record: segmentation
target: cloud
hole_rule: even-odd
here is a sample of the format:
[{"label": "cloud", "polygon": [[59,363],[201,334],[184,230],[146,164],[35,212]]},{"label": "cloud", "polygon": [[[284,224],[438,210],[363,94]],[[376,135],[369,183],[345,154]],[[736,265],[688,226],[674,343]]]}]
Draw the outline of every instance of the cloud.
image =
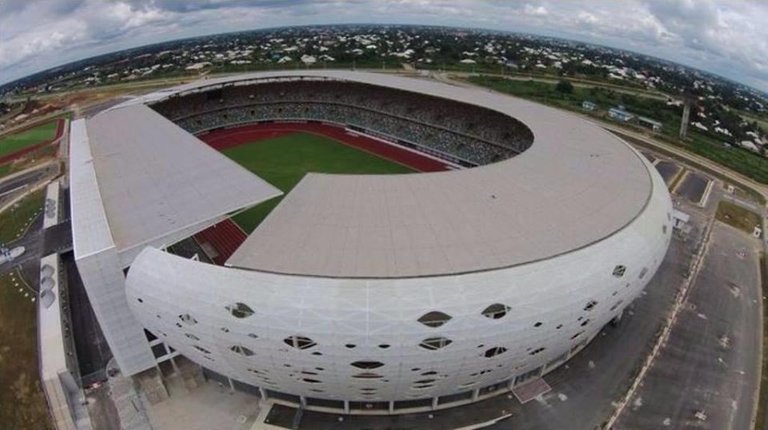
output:
[{"label": "cloud", "polygon": [[768,5],[757,2],[717,2],[710,0],[674,0],[670,1],[652,0],[647,2],[648,11],[672,37],[672,43],[684,48],[693,54],[698,54],[702,60],[711,63],[711,67],[724,69],[730,67],[743,68],[743,73],[749,77],[764,80],[768,79],[768,30],[764,24],[768,21]]},{"label": "cloud", "polygon": [[583,11],[578,13],[576,19],[577,23],[589,26],[595,25],[599,21],[597,17],[591,13]]},{"label": "cloud", "polygon": [[545,16],[549,14],[547,8],[542,5],[534,6],[530,4],[526,4],[523,9],[524,13],[531,16]]},{"label": "cloud", "polygon": [[587,2],[571,0],[202,0],[0,0],[0,81],[9,81],[30,73],[78,59],[135,46],[197,35],[288,25],[367,22],[448,25],[476,27],[532,33],[569,38],[642,52],[712,71],[768,89],[768,25],[768,4],[755,0],[597,0]]}]

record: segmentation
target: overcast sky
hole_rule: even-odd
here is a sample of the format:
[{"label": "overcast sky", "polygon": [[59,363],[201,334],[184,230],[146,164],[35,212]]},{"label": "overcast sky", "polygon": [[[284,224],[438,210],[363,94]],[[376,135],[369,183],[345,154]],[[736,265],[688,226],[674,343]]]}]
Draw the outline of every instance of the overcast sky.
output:
[{"label": "overcast sky", "polygon": [[344,23],[392,23],[469,26],[555,36],[623,48],[695,66],[768,91],[768,0],[472,0],[148,0],[126,1],[70,0],[0,0],[0,84],[58,65],[111,51],[190,36],[289,25]]}]

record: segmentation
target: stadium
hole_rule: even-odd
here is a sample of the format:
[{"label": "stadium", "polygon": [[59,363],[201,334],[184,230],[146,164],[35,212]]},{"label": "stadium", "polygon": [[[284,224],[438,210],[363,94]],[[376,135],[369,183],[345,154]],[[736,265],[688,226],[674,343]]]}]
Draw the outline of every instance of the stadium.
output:
[{"label": "stadium", "polygon": [[142,96],[70,125],[70,200],[75,260],[95,314],[121,373],[134,376],[165,363],[188,360],[202,367],[206,375],[259,395],[314,410],[372,414],[403,413],[463,405],[531,383],[572,358],[639,296],[665,256],[671,237],[671,200],[663,180],[648,161],[622,140],[577,116],[484,90],[450,85],[420,78],[347,71],[294,71],[259,73],[204,80]]}]

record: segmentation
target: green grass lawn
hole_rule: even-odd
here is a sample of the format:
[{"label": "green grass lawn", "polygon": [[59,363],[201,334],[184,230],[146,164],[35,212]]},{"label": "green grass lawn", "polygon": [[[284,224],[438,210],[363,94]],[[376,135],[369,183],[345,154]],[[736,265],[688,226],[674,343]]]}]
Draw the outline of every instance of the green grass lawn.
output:
[{"label": "green grass lawn", "polygon": [[[280,137],[241,145],[222,151],[230,158],[259,176],[287,194],[301,179],[308,172],[340,174],[388,174],[414,172],[410,168],[346,145],[329,138],[307,133],[296,133]],[[282,198],[276,198],[236,215],[233,219],[248,233],[254,230],[258,225],[279,202]]]},{"label": "green grass lawn", "polygon": [[759,215],[747,209],[728,201],[723,200],[719,202],[716,214],[718,220],[751,234],[753,233],[754,227],[761,225],[761,220]]},{"label": "green grass lawn", "polygon": [[51,429],[46,402],[40,386],[37,359],[37,343],[35,302],[30,301],[34,294],[25,285],[15,270],[0,276],[0,384],[3,388],[0,393],[0,429]]},{"label": "green grass lawn", "polygon": [[53,120],[22,132],[11,134],[0,137],[0,156],[4,156],[12,153],[29,146],[34,145],[54,137],[56,132],[57,120]]},{"label": "green grass lawn", "polygon": [[27,227],[43,210],[44,189],[35,192],[23,199],[11,208],[3,212],[0,216],[0,244],[8,244],[16,240],[23,234]]},{"label": "green grass lawn", "polygon": [[768,159],[767,159],[742,148],[734,147],[726,148],[719,142],[709,137],[692,131],[689,135],[693,141],[683,145],[688,149],[693,152],[743,174],[761,183],[768,184]]},{"label": "green grass lawn", "polygon": [[582,109],[582,102],[588,100],[597,104],[598,110],[592,114],[601,115],[610,108],[619,105],[625,105],[631,112],[658,120],[663,123],[664,132],[674,136],[678,135],[681,108],[667,106],[665,101],[617,91],[610,88],[582,86],[574,86],[572,92],[561,92],[556,89],[556,82],[546,82],[504,79],[500,77],[480,75],[468,78],[469,82],[523,98],[529,99],[566,109],[578,111],[587,114],[591,113]]}]

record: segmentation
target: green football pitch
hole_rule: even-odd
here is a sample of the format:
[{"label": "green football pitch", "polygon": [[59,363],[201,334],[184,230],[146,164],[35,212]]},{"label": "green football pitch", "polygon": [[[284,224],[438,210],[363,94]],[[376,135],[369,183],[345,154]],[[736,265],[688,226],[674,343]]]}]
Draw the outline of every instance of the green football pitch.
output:
[{"label": "green football pitch", "polygon": [[[247,143],[222,151],[225,155],[281,190],[286,194],[297,184],[306,173],[310,172],[340,174],[390,174],[415,172],[411,168],[349,146],[332,139],[308,133],[294,133],[283,136],[251,143]],[[254,230],[258,225],[280,201],[283,197],[278,197],[236,215],[232,218],[248,233]]]},{"label": "green football pitch", "polygon": [[57,120],[53,120],[24,131],[0,137],[0,157],[7,155],[22,149],[28,146],[34,145],[53,138],[55,136],[57,127]]}]

